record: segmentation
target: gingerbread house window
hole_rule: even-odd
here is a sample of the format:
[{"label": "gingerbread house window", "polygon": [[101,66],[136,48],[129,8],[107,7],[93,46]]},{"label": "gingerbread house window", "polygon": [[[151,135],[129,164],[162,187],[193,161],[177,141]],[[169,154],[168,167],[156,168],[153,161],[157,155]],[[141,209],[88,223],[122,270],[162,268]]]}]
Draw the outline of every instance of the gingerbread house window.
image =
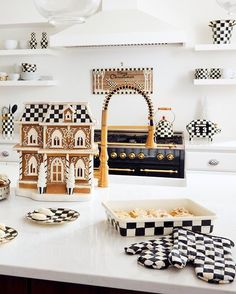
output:
[{"label": "gingerbread house window", "polygon": [[51,182],[63,182],[64,180],[64,168],[62,160],[59,158],[55,158],[52,163],[51,168]]},{"label": "gingerbread house window", "polygon": [[75,178],[78,179],[84,179],[85,177],[85,165],[83,160],[81,159],[79,159],[76,164],[75,167]]},{"label": "gingerbread house window", "polygon": [[72,122],[73,117],[72,114],[72,110],[68,108],[68,110],[67,108],[64,112],[64,122]]},{"label": "gingerbread house window", "polygon": [[29,176],[33,176],[37,175],[37,161],[35,157],[33,156],[32,155],[29,161],[28,168],[28,174]]},{"label": "gingerbread house window", "polygon": [[63,147],[62,146],[62,134],[59,130],[55,130],[52,135],[52,147],[57,148]]},{"label": "gingerbread house window", "polygon": [[33,128],[31,128],[28,134],[28,145],[37,145],[38,143],[38,135],[37,131]]},{"label": "gingerbread house window", "polygon": [[75,146],[78,147],[84,147],[85,145],[85,133],[81,130],[77,131],[77,132],[75,136]]}]

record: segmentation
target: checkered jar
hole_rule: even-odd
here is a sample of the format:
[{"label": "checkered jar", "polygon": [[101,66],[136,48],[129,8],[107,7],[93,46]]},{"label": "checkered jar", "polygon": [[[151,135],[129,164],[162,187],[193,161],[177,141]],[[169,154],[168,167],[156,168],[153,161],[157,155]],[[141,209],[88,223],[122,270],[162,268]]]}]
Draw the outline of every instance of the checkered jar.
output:
[{"label": "checkered jar", "polygon": [[2,120],[2,135],[4,139],[12,139],[14,134],[14,115],[11,113],[7,113],[3,115]]},{"label": "checkered jar", "polygon": [[236,25],[236,20],[214,20],[216,21],[211,21],[209,25],[212,29],[213,35],[213,43],[216,44],[230,44],[231,42],[232,33],[233,29],[233,26]]}]

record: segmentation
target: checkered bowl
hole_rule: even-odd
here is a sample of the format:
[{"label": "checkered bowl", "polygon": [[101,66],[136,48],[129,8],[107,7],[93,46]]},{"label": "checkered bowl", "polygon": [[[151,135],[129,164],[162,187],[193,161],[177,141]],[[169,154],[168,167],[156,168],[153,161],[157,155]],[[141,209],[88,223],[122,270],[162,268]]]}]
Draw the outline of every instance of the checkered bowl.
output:
[{"label": "checkered bowl", "polygon": [[[171,234],[175,227],[181,227],[193,231],[207,234],[212,232],[216,215],[211,211],[189,199],[157,199],[155,200],[120,201],[111,201],[103,202],[102,205],[104,206],[108,222],[119,232],[121,236],[128,236],[132,237],[137,236],[143,236],[166,235]],[[183,207],[190,211],[194,216],[179,217],[151,218],[119,218],[115,212],[117,210],[122,210],[129,211],[136,208],[147,209],[164,209],[168,211],[179,207]]]},{"label": "checkered bowl", "polygon": [[213,35],[213,43],[216,44],[230,44],[231,42],[232,33],[233,29],[233,26],[236,25],[236,20],[232,20],[228,19],[229,20],[218,20],[210,21],[209,25],[212,29]]},{"label": "checkered bowl", "polygon": [[22,63],[22,72],[30,72],[28,73],[36,72],[37,68],[37,65],[36,64]]}]

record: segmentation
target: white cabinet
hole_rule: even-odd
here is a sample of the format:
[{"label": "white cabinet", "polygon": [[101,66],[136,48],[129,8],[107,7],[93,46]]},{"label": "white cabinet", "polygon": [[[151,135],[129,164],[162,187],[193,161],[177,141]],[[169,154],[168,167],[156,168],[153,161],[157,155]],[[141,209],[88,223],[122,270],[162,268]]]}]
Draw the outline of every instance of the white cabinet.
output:
[{"label": "white cabinet", "polygon": [[186,154],[186,169],[189,170],[210,171],[232,172],[236,172],[236,152],[212,152],[206,151],[208,152],[200,151],[187,151]]},{"label": "white cabinet", "polygon": [[41,16],[37,10],[34,5],[33,0],[4,0],[0,0],[0,26],[2,25],[23,24],[46,23],[47,23],[47,20]]}]

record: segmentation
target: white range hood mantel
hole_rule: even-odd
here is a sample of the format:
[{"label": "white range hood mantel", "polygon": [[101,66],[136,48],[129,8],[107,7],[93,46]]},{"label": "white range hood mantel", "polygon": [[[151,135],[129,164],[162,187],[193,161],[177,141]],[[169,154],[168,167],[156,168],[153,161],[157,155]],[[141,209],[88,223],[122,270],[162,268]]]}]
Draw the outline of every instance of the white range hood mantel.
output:
[{"label": "white range hood mantel", "polygon": [[[137,0],[119,0],[119,5],[117,6],[117,0],[105,0],[101,11],[88,19],[85,23],[74,25],[50,37],[50,47],[77,47],[122,46],[145,45],[173,44],[182,45],[186,43],[186,35],[185,31],[176,28],[171,25],[160,20],[155,17],[141,11],[137,9]],[[124,3],[128,3],[130,5],[125,6]],[[112,2],[115,3],[112,7]]]}]

